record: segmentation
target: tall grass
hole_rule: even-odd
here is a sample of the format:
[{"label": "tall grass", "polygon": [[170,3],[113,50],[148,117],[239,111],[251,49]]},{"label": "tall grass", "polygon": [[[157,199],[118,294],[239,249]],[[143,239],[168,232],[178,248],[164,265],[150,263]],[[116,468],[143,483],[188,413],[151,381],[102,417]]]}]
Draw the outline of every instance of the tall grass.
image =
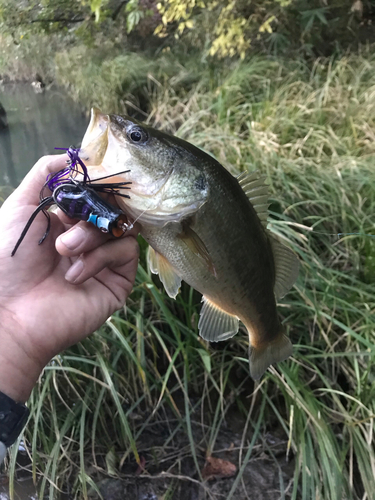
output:
[{"label": "tall grass", "polygon": [[[296,285],[278,307],[295,348],[293,358],[270,369],[257,386],[248,378],[247,337],[243,331],[225,344],[211,347],[197,336],[200,295],[185,286],[175,302],[167,297],[158,281],[149,274],[143,257],[133,293],[124,313],[115,314],[101,330],[81,344],[58,356],[47,368],[30,400],[32,416],[26,434],[33,459],[33,476],[40,479],[41,495],[47,492],[52,499],[60,489],[70,488],[76,498],[86,498],[100,475],[128,477],[146,457],[146,470],[154,477],[169,479],[165,498],[178,498],[182,480],[201,481],[200,471],[206,454],[216,454],[218,437],[229,424],[231,412],[243,415],[244,429],[238,459],[238,475],[231,483],[227,498],[240,498],[242,476],[262,454],[273,457],[265,436],[279,428],[285,439],[284,451],[294,466],[294,477],[288,488],[280,472],[280,498],[305,499],[375,499],[375,446],[374,429],[375,405],[375,299],[372,285],[375,277],[375,240],[374,236],[375,180],[373,161],[375,149],[375,57],[369,52],[342,57],[339,61],[318,60],[310,68],[302,61],[278,61],[261,57],[219,68],[197,58],[177,62],[172,54],[149,60],[146,56],[113,54],[112,59],[94,58],[80,47],[58,52],[55,77],[86,105],[95,104],[107,111],[126,110],[144,115],[149,122],[178,135],[212,153],[233,172],[258,169],[266,174],[272,194],[269,229],[285,239],[300,257],[301,271]],[[205,498],[215,498],[212,487],[202,482]],[[190,460],[189,472],[184,471],[184,460]]]}]

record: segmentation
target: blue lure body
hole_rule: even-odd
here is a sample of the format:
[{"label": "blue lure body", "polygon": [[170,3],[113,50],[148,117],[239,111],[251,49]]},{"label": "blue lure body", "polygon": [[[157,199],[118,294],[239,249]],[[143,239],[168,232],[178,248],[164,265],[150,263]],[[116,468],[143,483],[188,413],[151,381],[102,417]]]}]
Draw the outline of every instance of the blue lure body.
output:
[{"label": "blue lure body", "polygon": [[129,227],[127,218],[121,210],[105,201],[100,197],[94,189],[84,184],[72,182],[61,184],[55,188],[52,196],[56,205],[69,217],[89,222],[99,228],[102,232],[109,233],[116,237],[120,237]]}]

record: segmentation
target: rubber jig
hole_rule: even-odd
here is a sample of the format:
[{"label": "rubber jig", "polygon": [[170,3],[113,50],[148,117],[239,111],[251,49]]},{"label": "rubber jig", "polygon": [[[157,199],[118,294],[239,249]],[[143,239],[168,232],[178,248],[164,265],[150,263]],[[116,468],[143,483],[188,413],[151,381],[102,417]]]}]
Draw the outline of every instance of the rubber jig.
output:
[{"label": "rubber jig", "polygon": [[[90,222],[105,233],[109,233],[118,239],[134,226],[128,219],[124,212],[101,198],[98,193],[105,193],[126,198],[131,196],[121,193],[121,189],[130,189],[131,182],[121,182],[117,183],[101,182],[117,175],[129,172],[128,170],[91,181],[87,171],[87,168],[79,157],[79,150],[71,147],[65,150],[70,158],[68,166],[58,172],[48,175],[40,194],[40,203],[28,220],[11,254],[14,256],[32,224],[39,212],[43,212],[47,219],[47,228],[38,245],[43,243],[50,231],[51,222],[50,215],[46,210],[53,205],[57,205],[68,217]],[[83,181],[78,181],[72,176],[83,173]],[[45,198],[44,192],[47,187],[53,193]],[[78,168],[81,167],[82,173]]]}]

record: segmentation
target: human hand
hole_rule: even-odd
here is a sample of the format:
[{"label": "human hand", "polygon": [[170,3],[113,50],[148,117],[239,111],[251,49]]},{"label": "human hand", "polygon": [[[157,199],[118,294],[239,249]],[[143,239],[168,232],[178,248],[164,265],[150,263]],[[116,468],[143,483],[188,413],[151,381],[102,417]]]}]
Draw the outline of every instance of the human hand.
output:
[{"label": "human hand", "polygon": [[0,210],[0,391],[20,402],[26,401],[41,371],[53,356],[89,335],[102,325],[113,312],[123,306],[134,284],[138,261],[137,228],[133,228],[123,238],[115,240],[88,223],[70,219],[60,211],[56,214],[51,213],[51,232],[40,247],[38,242],[46,229],[46,219],[42,213],[37,216],[15,256],[11,258],[11,253],[28,219],[39,203],[39,193],[49,173],[58,171],[66,166],[67,155],[43,157],[31,170],[22,183],[4,203]]}]

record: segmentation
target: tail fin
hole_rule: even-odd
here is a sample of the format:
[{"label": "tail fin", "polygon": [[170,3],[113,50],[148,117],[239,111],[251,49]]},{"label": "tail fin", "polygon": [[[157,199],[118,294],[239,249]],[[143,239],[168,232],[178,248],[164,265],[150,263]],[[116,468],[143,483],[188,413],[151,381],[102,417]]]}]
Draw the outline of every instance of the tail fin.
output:
[{"label": "tail fin", "polygon": [[293,347],[291,342],[285,334],[281,332],[276,339],[271,342],[265,344],[257,347],[249,346],[249,353],[250,375],[255,380],[259,380],[270,365],[287,359],[292,353]]}]

